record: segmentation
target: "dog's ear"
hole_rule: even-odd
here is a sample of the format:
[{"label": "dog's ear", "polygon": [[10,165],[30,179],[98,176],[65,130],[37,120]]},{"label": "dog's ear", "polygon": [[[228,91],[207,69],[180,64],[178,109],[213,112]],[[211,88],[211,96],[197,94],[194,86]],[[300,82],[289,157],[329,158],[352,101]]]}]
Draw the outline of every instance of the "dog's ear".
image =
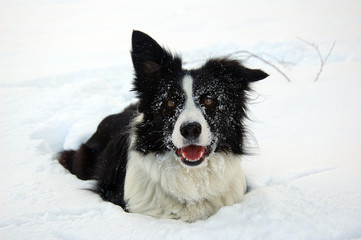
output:
[{"label": "dog's ear", "polygon": [[175,62],[179,62],[178,65],[181,65],[180,60],[174,57],[166,50],[159,45],[156,41],[146,34],[142,32],[134,30],[132,36],[132,49],[131,53],[133,64],[135,71],[136,77],[149,77],[159,75],[160,71],[164,68],[172,69],[167,66],[175,63]]},{"label": "dog's ear", "polygon": [[227,59],[223,59],[219,61],[224,65],[226,69],[225,71],[228,71],[233,72],[237,77],[237,73],[239,76],[243,76],[245,75],[248,82],[253,82],[261,80],[269,76],[269,75],[261,70],[257,69],[250,69],[242,65],[239,61],[235,60]]},{"label": "dog's ear", "polygon": [[132,48],[131,53],[135,74],[133,85],[133,89],[139,99],[138,111],[142,112],[146,109],[144,105],[148,104],[149,100],[145,99],[146,93],[153,93],[149,95],[156,93],[158,83],[167,78],[174,78],[174,74],[177,74],[182,68],[182,63],[180,58],[172,55],[172,54],[163,48],[153,39],[145,33],[138,31],[133,31],[132,38]]},{"label": "dog's ear", "polygon": [[242,79],[244,84],[248,85],[248,83],[258,81],[268,77],[268,74],[258,69],[250,69],[243,66],[239,61],[226,58],[215,58],[217,59],[212,59],[207,62],[204,66],[205,69],[213,74],[213,75],[221,78],[227,76],[233,79]]},{"label": "dog's ear", "polygon": [[264,79],[269,76],[269,75],[261,70],[257,69],[253,69],[245,68],[244,66],[244,70],[250,82],[253,82],[258,81]]}]

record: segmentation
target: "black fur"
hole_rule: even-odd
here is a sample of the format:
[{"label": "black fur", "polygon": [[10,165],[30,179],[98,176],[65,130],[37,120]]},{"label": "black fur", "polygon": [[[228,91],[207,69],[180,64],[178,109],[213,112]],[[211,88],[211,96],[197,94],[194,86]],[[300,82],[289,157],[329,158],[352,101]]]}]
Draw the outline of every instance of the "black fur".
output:
[{"label": "black fur", "polygon": [[[176,120],[185,102],[185,95],[180,91],[182,78],[188,73],[194,80],[195,100],[198,107],[205,109],[205,117],[210,126],[212,132],[216,134],[218,141],[214,152],[230,152],[234,154],[244,154],[244,126],[243,122],[246,115],[246,92],[250,89],[249,84],[269,76],[261,70],[254,70],[246,68],[237,61],[228,59],[212,59],[206,62],[200,69],[188,70],[183,69],[180,57],[174,56],[163,48],[149,36],[139,31],[134,31],[132,38],[132,49],[131,53],[135,74],[135,78],[133,83],[135,92],[139,101],[138,106],[134,105],[128,107],[121,113],[109,116],[102,121],[94,135],[76,151],[68,150],[59,153],[58,160],[64,167],[81,179],[94,179],[98,181],[95,190],[103,199],[119,205],[126,209],[126,204],[123,197],[124,191],[124,182],[127,167],[131,121],[138,113],[142,113],[144,117],[143,121],[135,125],[133,130],[137,137],[134,149],[146,155],[152,152],[161,154],[167,151],[174,151],[174,147],[169,137],[172,132]],[[203,102],[206,97],[211,97],[214,101],[212,106],[205,108]],[[172,108],[167,106],[168,99],[176,102],[176,107]]]},{"label": "black fur", "polygon": [[[196,95],[201,97],[195,101],[202,102],[202,96],[209,96],[217,100],[217,106],[210,108],[205,108],[207,113],[205,117],[211,128],[212,132],[216,132],[219,139],[219,143],[216,149],[216,152],[222,151],[227,152],[231,152],[237,154],[244,154],[244,141],[245,133],[243,121],[246,116],[246,104],[247,100],[246,93],[249,89],[249,83],[263,79],[268,75],[261,71],[248,69],[242,66],[238,61],[227,59],[210,59],[204,66],[199,69],[190,71],[191,75],[195,80]],[[207,86],[205,90],[203,86]]]},{"label": "black fur", "polygon": [[129,124],[136,112],[136,105],[131,105],[121,113],[108,116],[100,123],[96,132],[86,143],[81,145],[77,151],[70,150],[64,151],[59,153],[58,159],[61,164],[73,174],[79,178],[85,180],[93,179],[98,180],[97,185],[94,190],[105,200],[110,201],[121,206],[125,209],[125,204],[123,198],[123,190],[126,170],[129,133]]}]

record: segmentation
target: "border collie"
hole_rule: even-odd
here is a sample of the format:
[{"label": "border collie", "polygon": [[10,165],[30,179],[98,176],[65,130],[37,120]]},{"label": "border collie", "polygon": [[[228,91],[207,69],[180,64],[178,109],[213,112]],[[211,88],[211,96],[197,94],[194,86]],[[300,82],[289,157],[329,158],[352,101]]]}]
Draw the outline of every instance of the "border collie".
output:
[{"label": "border collie", "polygon": [[148,35],[139,31],[133,31],[131,55],[134,67],[134,75],[133,90],[140,101],[135,105],[131,105],[122,112],[105,118],[100,124],[92,137],[76,151],[66,150],[59,153],[58,160],[67,169],[81,179],[95,179],[97,183],[93,191],[97,193],[105,200],[121,206],[125,211],[144,214],[161,218],[181,219],[188,222],[205,219],[216,213],[221,207],[241,202],[246,189],[245,177],[240,164],[244,150],[245,126],[247,93],[250,89],[250,83],[266,78],[267,74],[260,70],[247,69],[238,61],[226,58],[209,59],[202,67],[190,70],[182,68],[181,58],[167,51]]}]

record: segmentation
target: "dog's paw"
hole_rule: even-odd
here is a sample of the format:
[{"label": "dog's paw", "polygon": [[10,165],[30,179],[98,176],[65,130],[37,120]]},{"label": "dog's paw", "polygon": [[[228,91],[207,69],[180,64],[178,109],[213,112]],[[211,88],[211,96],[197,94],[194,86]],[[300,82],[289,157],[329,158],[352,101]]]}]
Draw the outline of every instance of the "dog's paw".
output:
[{"label": "dog's paw", "polygon": [[201,220],[205,220],[211,216],[216,212],[217,212],[219,208],[217,208],[209,203],[208,201],[204,201],[204,202],[193,204],[186,204],[180,213],[180,219],[181,219],[186,222],[190,222],[190,223]]}]

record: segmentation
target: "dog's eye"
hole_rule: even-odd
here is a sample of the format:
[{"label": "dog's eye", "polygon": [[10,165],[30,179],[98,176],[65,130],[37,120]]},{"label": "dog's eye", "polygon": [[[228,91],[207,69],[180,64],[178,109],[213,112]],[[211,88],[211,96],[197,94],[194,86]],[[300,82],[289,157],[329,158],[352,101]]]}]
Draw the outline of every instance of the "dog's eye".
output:
[{"label": "dog's eye", "polygon": [[203,104],[207,107],[212,107],[213,106],[215,101],[211,98],[209,97],[205,97],[203,100]]},{"label": "dog's eye", "polygon": [[169,108],[173,108],[177,105],[176,104],[175,100],[171,99],[167,101],[167,107]]}]

